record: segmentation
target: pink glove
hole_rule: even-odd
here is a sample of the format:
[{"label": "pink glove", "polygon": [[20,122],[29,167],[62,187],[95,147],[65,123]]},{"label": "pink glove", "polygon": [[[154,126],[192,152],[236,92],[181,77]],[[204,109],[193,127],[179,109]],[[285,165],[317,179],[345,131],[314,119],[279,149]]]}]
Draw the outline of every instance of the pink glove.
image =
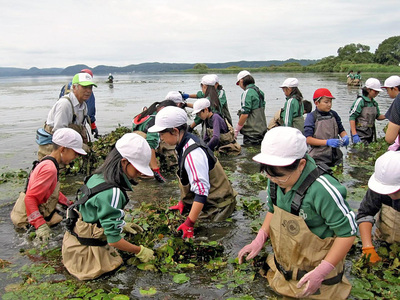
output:
[{"label": "pink glove", "polygon": [[242,125],[237,124],[234,130],[234,136],[236,140],[238,134],[243,127]]},{"label": "pink glove", "polygon": [[179,210],[181,215],[182,214],[184,207],[184,203],[182,201],[178,201],[180,202],[176,205],[169,207],[169,210]]},{"label": "pink glove", "polygon": [[193,238],[194,228],[193,229],[194,224],[188,216],[184,223],[179,226],[177,230],[178,232],[181,230],[183,231],[183,235],[182,238]]},{"label": "pink glove", "polygon": [[243,260],[243,256],[249,253],[246,258],[246,261],[251,259],[258,255],[262,248],[263,248],[264,244],[268,237],[268,234],[262,229],[260,229],[255,239],[249,244],[245,246],[239,251],[238,256],[239,260],[239,264],[241,264]]},{"label": "pink glove", "polygon": [[302,297],[306,297],[315,293],[320,287],[322,283],[322,282],[325,278],[335,267],[330,263],[324,260],[322,260],[320,264],[313,270],[304,275],[300,280],[297,285],[297,288],[301,288],[305,283],[307,283],[305,288],[302,293],[297,296]]}]

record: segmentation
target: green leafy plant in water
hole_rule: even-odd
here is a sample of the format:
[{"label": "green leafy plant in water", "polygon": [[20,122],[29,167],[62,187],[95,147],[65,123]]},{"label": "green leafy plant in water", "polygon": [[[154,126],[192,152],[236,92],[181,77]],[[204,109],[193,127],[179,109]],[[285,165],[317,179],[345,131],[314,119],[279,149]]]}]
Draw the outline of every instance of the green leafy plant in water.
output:
[{"label": "green leafy plant in water", "polygon": [[382,242],[379,248],[377,246],[377,251],[382,260],[382,261],[373,265],[369,264],[369,259],[363,255],[359,260],[354,262],[352,268],[352,273],[355,277],[352,281],[352,288],[351,295],[359,299],[400,299],[400,244],[396,243],[391,245]]},{"label": "green leafy plant in water", "polygon": [[265,203],[262,202],[259,197],[252,196],[250,197],[242,197],[240,198],[239,207],[241,207],[246,215],[254,219],[259,217],[261,213],[263,213],[267,211],[267,207],[266,207]]},{"label": "green leafy plant in water", "polygon": [[8,182],[20,182],[28,177],[28,173],[26,170],[20,169],[16,171],[10,171],[3,173],[0,174],[0,184]]}]

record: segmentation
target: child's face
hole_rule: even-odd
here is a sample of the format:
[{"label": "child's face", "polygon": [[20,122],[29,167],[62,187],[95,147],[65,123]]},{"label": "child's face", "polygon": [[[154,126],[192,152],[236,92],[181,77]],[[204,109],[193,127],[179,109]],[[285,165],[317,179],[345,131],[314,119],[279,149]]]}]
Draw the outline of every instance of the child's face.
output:
[{"label": "child's face", "polygon": [[386,88],[387,93],[389,97],[393,99],[396,98],[396,97],[399,92],[397,88],[389,87],[390,88]]},{"label": "child's face", "polygon": [[331,110],[332,104],[332,100],[331,98],[323,97],[320,100],[315,102],[315,104],[319,111],[324,112],[329,112]]}]

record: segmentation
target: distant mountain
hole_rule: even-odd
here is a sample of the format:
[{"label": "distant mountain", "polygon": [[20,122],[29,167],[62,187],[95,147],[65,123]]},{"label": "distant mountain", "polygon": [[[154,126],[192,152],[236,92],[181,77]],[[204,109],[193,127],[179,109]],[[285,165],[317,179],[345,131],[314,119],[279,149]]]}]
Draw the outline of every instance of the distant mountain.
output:
[{"label": "distant mountain", "polygon": [[[168,63],[151,62],[147,63],[143,63],[135,65],[134,64],[123,67],[120,67],[101,65],[91,68],[96,75],[105,75],[109,73],[115,73],[119,74],[130,73],[152,73],[184,71],[192,68],[197,64],[191,63]],[[60,75],[71,76],[77,73],[82,69],[89,68],[87,65],[80,64],[61,69],[63,68],[49,68],[41,69],[34,67],[27,69],[7,67],[0,67],[0,77],[9,76],[49,76]],[[221,69],[235,66],[241,68],[253,68],[276,65],[277,66],[287,63],[291,63],[295,62],[305,66],[318,62],[320,60],[298,60],[292,58],[284,61],[275,60],[269,61],[243,61],[220,63],[206,63],[207,66],[212,69]]]}]

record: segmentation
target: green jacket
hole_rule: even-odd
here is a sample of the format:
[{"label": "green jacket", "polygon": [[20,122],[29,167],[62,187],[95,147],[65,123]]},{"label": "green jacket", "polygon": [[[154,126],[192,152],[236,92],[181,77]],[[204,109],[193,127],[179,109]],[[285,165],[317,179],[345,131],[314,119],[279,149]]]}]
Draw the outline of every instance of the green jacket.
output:
[{"label": "green jacket", "polygon": [[[104,230],[104,234],[106,235],[108,244],[117,242],[122,238],[121,235],[122,229],[125,224],[124,217],[125,215],[124,208],[127,204],[129,200],[125,196],[120,188],[115,187],[101,192],[90,198],[83,204],[79,206],[79,210],[82,215],[83,221],[94,224],[95,223],[99,223]],[[102,174],[95,174],[87,181],[87,186],[91,188],[105,181]],[[125,175],[124,176],[125,183],[123,189],[131,191],[132,187]]]},{"label": "green jacket", "polygon": [[375,106],[377,110],[377,114],[375,118],[376,119],[380,114],[378,103],[373,99],[372,100],[368,97],[364,96],[359,96],[353,103],[350,110],[349,115],[349,119],[355,121],[361,114],[363,108],[366,107],[373,107]]},{"label": "green jacket", "polygon": [[[259,95],[255,89],[257,87],[253,84],[250,84],[246,86],[246,90],[242,93],[241,98],[241,109],[240,114],[250,114],[251,112],[252,111],[261,107],[265,107],[265,102],[266,101],[261,99],[260,99]],[[259,92],[263,95],[265,99],[264,93],[260,89]]]},{"label": "green jacket", "polygon": [[139,123],[137,120],[137,116],[134,118],[132,127],[132,131],[140,131],[146,133],[146,140],[148,143],[151,149],[157,149],[159,144],[159,133],[153,132],[148,132],[148,129],[154,125],[155,124],[155,120],[156,112],[153,113],[153,114],[144,118],[145,120],[142,119]]},{"label": "green jacket", "polygon": [[[347,237],[356,235],[357,231],[357,226],[354,213],[350,208],[346,200],[347,189],[340,184],[337,180],[328,174],[324,174],[318,178],[308,189],[302,203],[299,214],[305,221],[310,230],[320,238],[333,237]],[[291,209],[292,198],[301,184],[312,170],[316,168],[314,160],[307,154],[307,163],[299,179],[290,191],[284,194],[280,187],[277,187],[277,206],[290,213]],[[272,201],[268,201],[270,198],[269,190],[268,188],[267,203],[269,212],[274,213]],[[267,182],[269,187],[270,181]]]},{"label": "green jacket", "polygon": [[283,109],[281,113],[281,117],[283,121],[285,126],[293,127],[293,119],[299,117],[303,117],[304,109],[302,102],[300,102],[297,98],[293,97],[286,97],[286,101]]}]

